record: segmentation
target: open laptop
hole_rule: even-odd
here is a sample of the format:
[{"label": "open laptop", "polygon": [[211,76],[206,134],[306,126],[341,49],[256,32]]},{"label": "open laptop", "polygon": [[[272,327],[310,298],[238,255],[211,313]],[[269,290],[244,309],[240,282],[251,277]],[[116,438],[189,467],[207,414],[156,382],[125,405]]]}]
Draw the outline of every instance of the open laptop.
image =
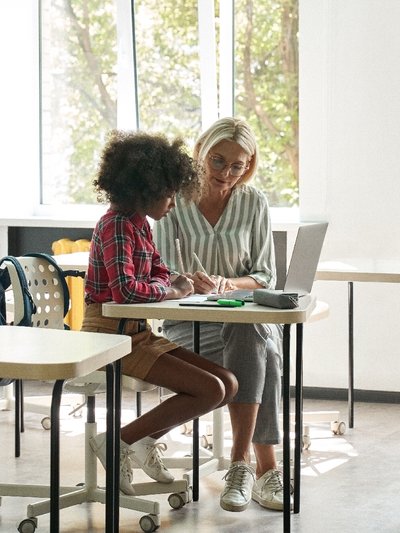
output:
[{"label": "open laptop", "polygon": [[[301,295],[309,294],[311,292],[328,224],[326,221],[319,223],[310,223],[299,227],[288,270],[285,283],[283,290],[277,290],[277,292],[294,293]],[[223,294],[215,295],[208,295],[207,300],[228,299],[236,299],[246,301],[253,301],[253,290],[243,289],[238,290],[228,291]]]}]

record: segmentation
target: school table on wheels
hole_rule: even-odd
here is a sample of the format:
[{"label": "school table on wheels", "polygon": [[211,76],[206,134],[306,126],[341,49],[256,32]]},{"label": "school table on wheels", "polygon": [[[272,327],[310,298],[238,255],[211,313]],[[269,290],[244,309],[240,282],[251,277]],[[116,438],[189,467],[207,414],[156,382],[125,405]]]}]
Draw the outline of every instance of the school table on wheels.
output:
[{"label": "school table on wheels", "polygon": [[[66,379],[84,376],[105,366],[107,375],[107,463],[106,482],[106,501],[105,532],[110,533],[117,533],[119,529],[119,459],[120,399],[120,359],[131,351],[131,340],[128,336],[26,327],[0,326],[0,376],[7,378],[37,380],[54,380],[51,409],[50,466],[50,489],[42,485],[22,485],[0,484],[0,495],[19,496],[30,496],[44,498],[50,493],[50,533],[59,533],[59,509],[65,505],[60,504],[59,453],[59,410],[63,383]],[[74,493],[74,497],[78,494],[79,486]],[[81,502],[77,496],[76,504]]]},{"label": "school table on wheels", "polygon": [[350,429],[354,427],[354,282],[361,282],[388,283],[400,283],[400,262],[387,260],[373,260],[352,258],[354,259],[344,259],[320,262],[317,269],[315,280],[338,281],[344,281],[348,283],[348,421]]},{"label": "school table on wheels", "polygon": [[[121,330],[125,319],[156,319],[161,320],[168,319],[189,321],[193,322],[193,329],[194,351],[201,354],[200,337],[200,322],[258,323],[270,323],[283,324],[283,424],[284,510],[283,527],[285,533],[290,532],[290,332],[292,324],[296,324],[296,367],[295,400],[295,438],[294,461],[294,512],[298,514],[300,506],[300,462],[302,427],[302,353],[303,323],[307,322],[312,316],[322,318],[327,316],[327,307],[320,307],[312,296],[301,297],[299,308],[286,310],[265,307],[252,303],[247,303],[241,307],[222,307],[180,306],[181,300],[169,300],[157,303],[143,304],[117,304],[113,302],[102,305],[103,316],[121,319]],[[198,500],[198,462],[199,458],[198,435],[194,435],[193,444],[193,501]],[[193,432],[197,431],[195,423]]]}]

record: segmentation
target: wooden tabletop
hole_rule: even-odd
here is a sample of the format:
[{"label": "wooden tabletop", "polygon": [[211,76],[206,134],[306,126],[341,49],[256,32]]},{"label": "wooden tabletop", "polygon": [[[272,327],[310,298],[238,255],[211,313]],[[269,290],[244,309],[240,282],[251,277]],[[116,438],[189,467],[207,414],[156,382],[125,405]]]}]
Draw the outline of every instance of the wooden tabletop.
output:
[{"label": "wooden tabletop", "polygon": [[190,321],[224,322],[237,323],[267,323],[290,324],[307,322],[316,307],[316,299],[309,296],[300,299],[300,304],[298,308],[288,310],[266,307],[253,303],[247,303],[242,307],[220,307],[180,306],[179,304],[183,300],[169,300],[157,303],[143,304],[117,304],[113,302],[102,304],[103,316],[118,318],[166,319]]},{"label": "wooden tabletop", "polygon": [[85,375],[119,359],[131,351],[131,338],[123,335],[62,330],[28,327],[0,326],[0,376],[4,378],[49,380],[66,379]]}]

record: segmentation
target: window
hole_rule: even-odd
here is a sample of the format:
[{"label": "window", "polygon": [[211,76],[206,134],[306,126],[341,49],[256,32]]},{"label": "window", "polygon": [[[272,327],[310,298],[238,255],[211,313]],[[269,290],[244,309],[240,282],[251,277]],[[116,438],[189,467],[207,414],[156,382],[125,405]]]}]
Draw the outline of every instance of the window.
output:
[{"label": "window", "polygon": [[219,116],[235,114],[249,121],[256,132],[261,150],[261,162],[256,185],[266,191],[273,206],[291,206],[298,202],[298,183],[297,117],[298,113],[297,80],[297,0],[163,0],[40,0],[41,82],[41,204],[96,204],[92,183],[100,153],[107,132],[114,127],[162,132],[171,137],[182,136],[191,148],[200,132]]},{"label": "window", "polygon": [[255,184],[267,193],[271,206],[287,206],[296,205],[298,201],[298,18],[298,0],[235,0],[235,113],[249,121],[256,133],[261,154],[260,165]]},{"label": "window", "polygon": [[41,0],[41,88],[42,204],[72,203],[96,203],[96,198],[90,185],[94,175],[99,152],[106,132],[117,126],[116,91],[117,38],[116,33],[116,6],[114,0]]}]

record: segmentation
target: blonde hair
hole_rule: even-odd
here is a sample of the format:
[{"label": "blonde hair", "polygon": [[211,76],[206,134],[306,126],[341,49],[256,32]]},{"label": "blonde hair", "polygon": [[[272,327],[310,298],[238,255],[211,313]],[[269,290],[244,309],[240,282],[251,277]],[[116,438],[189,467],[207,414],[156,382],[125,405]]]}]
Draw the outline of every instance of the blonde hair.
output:
[{"label": "blonde hair", "polygon": [[225,140],[234,142],[240,145],[250,158],[249,162],[249,166],[238,182],[239,186],[251,181],[255,174],[258,166],[258,148],[254,133],[248,124],[244,121],[231,117],[225,117],[214,122],[197,140],[194,149],[194,158],[201,167],[204,167],[204,162],[210,150],[218,143]]}]

